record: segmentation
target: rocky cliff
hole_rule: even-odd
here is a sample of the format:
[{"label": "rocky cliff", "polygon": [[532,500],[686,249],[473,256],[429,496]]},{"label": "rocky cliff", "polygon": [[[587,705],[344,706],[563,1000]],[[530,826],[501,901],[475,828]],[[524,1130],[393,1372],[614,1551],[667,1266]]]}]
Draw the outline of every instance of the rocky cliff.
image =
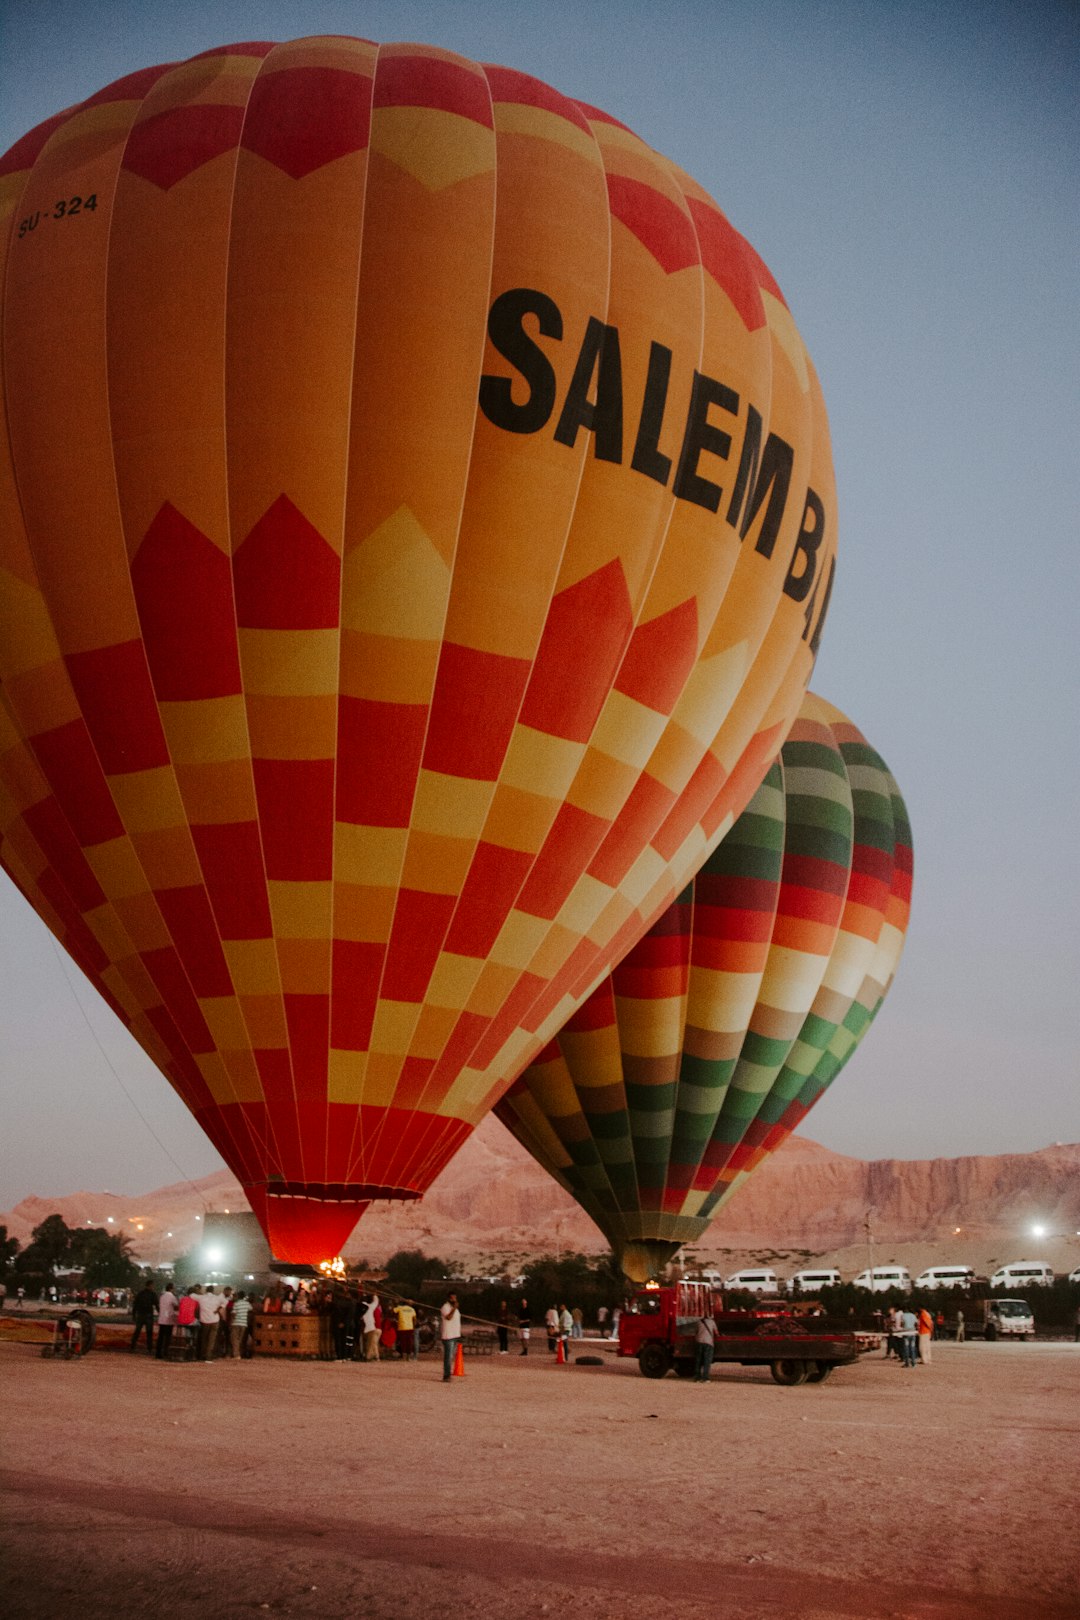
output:
[{"label": "rocky cliff", "polygon": [[[793,1137],[759,1169],[721,1214],[695,1252],[697,1258],[769,1254],[836,1256],[836,1263],[858,1269],[871,1253],[921,1267],[945,1255],[982,1268],[1032,1251],[1031,1225],[1043,1223],[1049,1234],[1038,1251],[1060,1270],[1070,1270],[1080,1259],[1080,1144],[1056,1145],[1034,1153],[957,1159],[864,1161],[834,1153],[806,1139]],[[397,1248],[418,1246],[469,1266],[507,1266],[534,1252],[574,1249],[598,1253],[605,1241],[572,1200],[532,1161],[497,1121],[489,1116],[418,1205],[373,1206],[357,1228],[345,1252],[377,1262]],[[204,1211],[247,1208],[236,1180],[224,1170],[194,1183],[180,1183],[137,1195],[81,1192],[58,1198],[27,1198],[0,1219],[22,1242],[45,1216],[57,1210],[70,1224],[110,1225],[131,1235],[136,1254],[152,1264],[198,1245]]]}]

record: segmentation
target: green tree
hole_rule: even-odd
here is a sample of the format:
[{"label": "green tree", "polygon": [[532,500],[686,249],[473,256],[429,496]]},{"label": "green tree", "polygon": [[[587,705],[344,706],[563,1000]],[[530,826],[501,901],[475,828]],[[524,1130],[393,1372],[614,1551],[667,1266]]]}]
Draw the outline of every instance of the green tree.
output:
[{"label": "green tree", "polygon": [[416,1294],[426,1279],[437,1279],[446,1277],[448,1273],[446,1262],[436,1257],[428,1256],[418,1249],[398,1251],[387,1260],[386,1267],[386,1279],[389,1286]]},{"label": "green tree", "polygon": [[33,1229],[30,1243],[18,1257],[18,1270],[50,1275],[70,1264],[72,1257],[72,1245],[75,1234],[59,1213],[53,1213]]},{"label": "green tree", "polygon": [[6,1225],[0,1225],[0,1274],[6,1273],[12,1266],[20,1249],[20,1244],[17,1238],[8,1236]]},{"label": "green tree", "polygon": [[79,1263],[83,1268],[83,1283],[88,1288],[133,1286],[139,1279],[139,1269],[131,1257],[132,1240],[124,1233],[109,1234],[104,1228],[81,1229],[77,1235],[80,1241],[78,1245]]}]

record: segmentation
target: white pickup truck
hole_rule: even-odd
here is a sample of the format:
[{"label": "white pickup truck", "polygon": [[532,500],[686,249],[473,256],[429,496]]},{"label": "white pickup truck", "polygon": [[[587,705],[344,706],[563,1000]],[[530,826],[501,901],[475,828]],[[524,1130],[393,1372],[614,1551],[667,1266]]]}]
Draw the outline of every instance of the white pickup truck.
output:
[{"label": "white pickup truck", "polygon": [[[983,1337],[988,1341],[1004,1338],[1035,1339],[1035,1322],[1031,1306],[1022,1298],[991,1298],[963,1307],[966,1337]],[[957,1318],[955,1314],[946,1320],[946,1331],[952,1338],[956,1336]]]}]

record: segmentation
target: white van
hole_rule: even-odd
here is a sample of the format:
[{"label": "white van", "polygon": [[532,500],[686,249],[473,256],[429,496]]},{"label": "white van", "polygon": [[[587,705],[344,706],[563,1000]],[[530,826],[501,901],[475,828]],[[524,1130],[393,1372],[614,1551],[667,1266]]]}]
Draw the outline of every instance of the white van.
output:
[{"label": "white van", "polygon": [[1022,1260],[1002,1266],[990,1279],[990,1287],[1020,1287],[1029,1285],[1048,1286],[1054,1282],[1054,1272],[1050,1266],[1042,1262]]},{"label": "white van", "polygon": [[965,1266],[935,1266],[928,1269],[916,1277],[914,1286],[918,1289],[957,1288],[970,1288],[977,1278],[973,1268]]},{"label": "white van", "polygon": [[880,1266],[865,1270],[854,1278],[854,1285],[875,1292],[884,1292],[890,1289],[897,1288],[910,1291],[912,1285],[909,1271],[904,1267],[892,1264],[887,1266]]},{"label": "white van", "polygon": [[744,1290],[757,1293],[777,1293],[783,1285],[774,1270],[766,1268],[750,1268],[738,1271],[724,1279],[722,1287],[726,1290]]},{"label": "white van", "polygon": [[804,1293],[811,1293],[821,1288],[837,1286],[842,1282],[841,1274],[836,1268],[815,1270],[805,1270],[797,1272],[791,1279],[792,1290]]}]

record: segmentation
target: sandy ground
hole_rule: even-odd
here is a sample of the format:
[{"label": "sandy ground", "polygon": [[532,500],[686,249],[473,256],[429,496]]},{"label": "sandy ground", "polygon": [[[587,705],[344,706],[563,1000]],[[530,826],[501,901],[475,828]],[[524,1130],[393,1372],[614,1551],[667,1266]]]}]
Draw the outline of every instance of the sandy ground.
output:
[{"label": "sandy ground", "polygon": [[295,1616],[313,1620],[532,1619],[563,1612],[582,1620],[832,1620],[1041,1619],[1078,1613],[1080,1344],[935,1345],[932,1366],[906,1371],[874,1354],[819,1386],[779,1389],[761,1369],[718,1369],[710,1386],[642,1379],[633,1362],[558,1369],[544,1352],[466,1361],[466,1377],[444,1386],[430,1358],[415,1365],[255,1362],[165,1365],[139,1356],[94,1354],[78,1364],[45,1362],[30,1345],[0,1344],[2,1423],[0,1610],[9,1620]]}]

